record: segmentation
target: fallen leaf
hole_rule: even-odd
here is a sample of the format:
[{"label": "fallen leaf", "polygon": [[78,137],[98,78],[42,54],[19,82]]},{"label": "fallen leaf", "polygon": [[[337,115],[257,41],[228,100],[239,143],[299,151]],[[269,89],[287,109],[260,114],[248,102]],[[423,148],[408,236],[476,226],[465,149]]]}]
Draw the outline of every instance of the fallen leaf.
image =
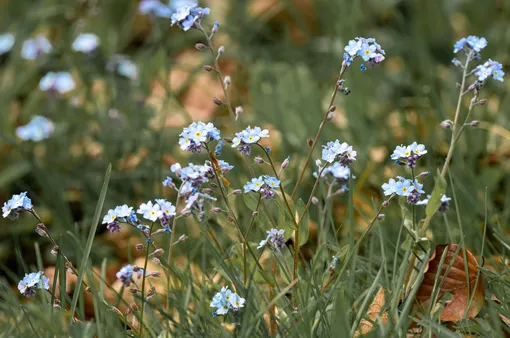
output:
[{"label": "fallen leaf", "polygon": [[[428,309],[431,299],[435,281],[439,268],[441,268],[440,276],[437,287],[439,287],[437,298],[438,301],[447,293],[451,293],[451,298],[441,312],[441,321],[448,322],[456,322],[464,318],[473,318],[477,316],[483,306],[485,298],[482,276],[480,275],[477,282],[477,277],[479,270],[478,262],[473,254],[467,250],[465,252],[467,263],[468,277],[466,274],[463,250],[459,249],[457,244],[446,244],[437,246],[434,253],[431,258],[425,271],[425,276],[416,294],[417,305],[423,310]],[[440,267],[441,259],[445,250],[447,250],[446,256],[442,266]],[[469,303],[472,297],[471,305]]]},{"label": "fallen leaf", "polygon": [[373,330],[373,322],[377,321],[377,317],[381,318],[382,322],[386,324],[388,321],[389,316],[387,311],[381,314],[382,309],[385,304],[385,290],[381,287],[376,294],[365,316],[370,320],[364,318],[361,320],[359,329],[355,332],[354,337],[359,337],[360,335],[364,335]]}]

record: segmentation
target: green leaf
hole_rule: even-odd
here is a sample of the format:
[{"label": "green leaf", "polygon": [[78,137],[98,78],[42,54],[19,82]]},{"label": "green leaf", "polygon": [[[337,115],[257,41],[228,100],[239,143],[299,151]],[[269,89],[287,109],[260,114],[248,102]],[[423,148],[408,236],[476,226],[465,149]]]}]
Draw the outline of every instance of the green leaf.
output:
[{"label": "green leaf", "polygon": [[301,222],[299,225],[300,229],[299,244],[300,246],[304,245],[307,241],[309,236],[309,214],[307,209],[305,213],[305,210],[306,206],[302,199],[299,199],[297,203],[296,204],[296,210],[300,220],[302,218]]},{"label": "green leaf", "polygon": [[[77,280],[76,284],[76,288],[74,292],[70,312],[71,314],[75,313],[76,308],[79,297],[77,296],[80,294],[82,283],[87,266],[88,261],[92,246],[94,238],[99,222],[103,207],[110,178],[112,167],[110,163],[107,169],[105,175],[98,202],[97,202],[95,211],[85,248],[81,262],[79,266],[79,271]],[[70,323],[73,324],[74,315],[71,315]]]},{"label": "green leaf", "polygon": [[427,217],[434,215],[440,206],[441,202],[441,198],[445,192],[447,187],[447,183],[444,177],[438,172],[435,181],[435,185],[430,198],[429,199],[426,208],[426,213]]},{"label": "green leaf", "polygon": [[31,164],[26,161],[20,161],[13,163],[2,170],[0,174],[0,187],[5,187],[10,183],[20,178],[26,174],[31,171]]},{"label": "green leaf", "polygon": [[246,205],[250,210],[255,211],[257,208],[257,199],[255,196],[255,194],[251,194],[249,193],[247,194],[243,194],[243,198]]}]

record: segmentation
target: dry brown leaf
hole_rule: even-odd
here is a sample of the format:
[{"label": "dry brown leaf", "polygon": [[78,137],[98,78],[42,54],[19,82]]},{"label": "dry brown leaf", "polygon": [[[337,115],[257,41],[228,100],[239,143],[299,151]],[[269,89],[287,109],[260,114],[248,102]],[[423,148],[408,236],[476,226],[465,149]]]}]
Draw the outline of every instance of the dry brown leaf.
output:
[{"label": "dry brown leaf", "polygon": [[373,324],[377,319],[377,317],[380,317],[383,323],[387,324],[389,316],[387,312],[381,313],[382,309],[385,304],[385,290],[381,287],[380,287],[366,314],[366,315],[370,320],[364,318],[361,320],[359,329],[355,332],[354,337],[358,337],[361,335],[367,334],[369,332],[373,329]]},{"label": "dry brown leaf", "polygon": [[[480,275],[477,283],[478,267],[478,263],[475,257],[470,251],[466,250],[467,266],[469,277],[469,289],[464,263],[464,256],[461,248],[456,256],[455,253],[458,249],[458,244],[437,245],[434,253],[431,258],[426,269],[424,278],[418,290],[416,297],[417,302],[421,309],[427,309],[430,303],[436,277],[442,256],[445,250],[447,250],[445,260],[441,268],[441,277],[438,283],[444,282],[438,285],[440,287],[437,299],[440,300],[445,293],[449,293],[453,296],[443,309],[441,313],[441,321],[457,322],[465,317],[470,318],[474,318],[480,311],[484,303],[485,297],[482,277]],[[468,310],[469,298],[473,298],[471,303]],[[473,297],[473,289],[475,293]],[[451,268],[448,270],[451,263]]]}]

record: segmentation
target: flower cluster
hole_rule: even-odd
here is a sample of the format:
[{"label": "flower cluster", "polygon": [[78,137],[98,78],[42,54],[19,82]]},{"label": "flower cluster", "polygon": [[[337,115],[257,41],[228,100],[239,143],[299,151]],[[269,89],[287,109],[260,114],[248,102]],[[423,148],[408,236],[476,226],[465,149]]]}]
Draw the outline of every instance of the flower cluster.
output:
[{"label": "flower cluster", "polygon": [[503,77],[505,73],[502,69],[503,68],[502,64],[496,61],[490,59],[482,65],[478,65],[473,73],[478,77],[478,81],[482,82],[487,80],[490,77],[498,81],[502,82],[504,81]]},{"label": "flower cluster", "polygon": [[[448,211],[451,198],[450,198],[443,194],[441,197],[440,201],[440,205],[438,209],[438,212],[444,213],[447,211]],[[415,204],[419,205],[427,205],[431,195],[427,195],[427,198],[420,201]]]},{"label": "flower cluster", "polygon": [[347,167],[355,161],[356,159],[357,152],[353,150],[352,146],[351,146],[344,142],[342,144],[338,139],[333,142],[329,142],[323,147],[322,154],[322,159],[327,162],[330,163],[337,161],[343,166]]},{"label": "flower cluster", "polygon": [[136,224],[138,220],[134,212],[132,207],[128,207],[125,203],[124,205],[118,206],[114,209],[110,209],[107,213],[103,218],[102,224],[107,224],[107,229],[111,232],[120,232],[120,223],[125,223]]},{"label": "flower cluster", "polygon": [[[345,52],[343,57],[346,65],[350,66],[352,62],[356,57],[360,57],[372,67],[382,62],[385,58],[385,52],[377,42],[374,38],[369,38],[357,37],[353,40],[350,40],[347,46],[344,47]],[[360,67],[363,72],[367,68],[363,63]]]},{"label": "flower cluster", "polygon": [[179,144],[181,149],[187,151],[196,152],[200,152],[202,144],[208,142],[212,140],[220,140],[220,133],[218,129],[211,123],[206,124],[200,121],[201,122],[194,122],[189,126],[184,128],[180,135]]},{"label": "flower cluster", "polygon": [[195,26],[195,23],[199,22],[204,16],[210,13],[210,8],[202,8],[197,6],[196,2],[192,1],[181,1],[182,5],[176,7],[176,11],[171,15],[171,24],[172,26],[176,24],[182,29],[186,31]]},{"label": "flower cluster", "polygon": [[272,228],[270,231],[266,231],[267,235],[266,239],[261,241],[258,246],[257,249],[264,248],[262,247],[269,246],[279,252],[282,250],[285,245],[284,231],[285,230],[281,229],[280,230]]},{"label": "flower cluster", "polygon": [[131,283],[134,283],[134,276],[136,275],[137,279],[141,278],[143,273],[143,269],[139,267],[135,266],[127,265],[123,267],[122,266],[121,270],[116,273],[116,277],[121,280],[124,285],[124,286],[129,287]]},{"label": "flower cluster", "polygon": [[416,168],[416,161],[428,152],[423,144],[417,144],[417,142],[413,142],[411,145],[405,146],[401,145],[396,147],[392,155],[391,154],[391,159],[394,160],[396,164],[405,164],[408,168],[412,169]]},{"label": "flower cluster", "polygon": [[44,275],[42,271],[38,272],[34,272],[29,274],[25,274],[25,277],[19,281],[18,285],[18,289],[21,294],[28,298],[33,297],[36,293],[36,288],[41,288],[47,290],[50,288],[48,278]]},{"label": "flower cluster", "polygon": [[39,86],[42,91],[46,91],[57,92],[61,94],[64,94],[74,89],[75,87],[75,83],[70,73],[66,72],[49,72],[42,77],[39,83]]},{"label": "flower cluster", "polygon": [[249,156],[251,153],[251,144],[255,144],[259,142],[263,138],[269,137],[269,131],[266,129],[263,130],[257,126],[253,127],[249,126],[244,130],[235,134],[235,136],[232,140],[232,147],[237,147],[240,152],[244,155]]},{"label": "flower cluster", "polygon": [[[328,175],[328,174],[334,177],[336,180],[341,181],[346,181],[349,179],[351,172],[350,168],[343,165],[339,162],[334,162],[333,164],[323,170],[320,177],[324,177]],[[315,171],[314,176],[317,177],[317,173]]]},{"label": "flower cluster", "polygon": [[389,182],[382,185],[382,188],[385,196],[389,196],[395,194],[399,196],[407,197],[407,202],[412,205],[417,204],[422,193],[426,193],[423,190],[423,185],[417,180],[406,179],[397,175],[397,180],[390,178]]},{"label": "flower cluster", "polygon": [[172,203],[167,201],[163,199],[159,199],[153,204],[151,200],[146,203],[142,203],[136,213],[142,214],[143,218],[150,221],[154,222],[158,220],[161,220],[163,226],[168,225],[170,218],[176,215],[176,208]]},{"label": "flower cluster", "polygon": [[15,36],[11,33],[7,33],[3,34],[0,34],[0,55],[6,54],[7,53],[11,50],[14,45],[15,41]]},{"label": "flower cluster", "polygon": [[[172,10],[171,9],[168,5],[162,3],[158,0],[142,0],[139,4],[138,11],[143,14],[148,14],[150,13],[155,15],[156,16],[164,18],[170,18],[172,14]],[[172,4],[177,1],[173,0]]]},{"label": "flower cluster", "polygon": [[90,33],[83,33],[85,34],[80,34],[74,41],[72,44],[72,49],[75,51],[84,53],[88,54],[94,51],[99,46],[100,42],[100,41],[97,35]]},{"label": "flower cluster", "polygon": [[238,295],[239,294],[234,293],[226,287],[222,287],[221,291],[216,294],[213,298],[212,302],[210,304],[211,308],[212,307],[217,309],[213,312],[213,316],[223,316],[227,314],[229,310],[234,310],[232,311],[237,312],[240,308],[244,307],[246,300]]},{"label": "flower cluster", "polygon": [[52,134],[55,129],[55,127],[52,121],[42,116],[36,115],[31,120],[29,123],[23,126],[19,126],[16,130],[16,134],[20,139],[25,141],[30,140],[36,142],[40,141],[47,138]]},{"label": "flower cluster", "polygon": [[14,220],[18,218],[20,211],[25,210],[29,211],[33,209],[32,200],[28,197],[26,192],[22,192],[21,194],[11,196],[11,199],[4,203],[2,209],[3,219],[8,217]]},{"label": "flower cluster", "polygon": [[29,60],[34,60],[42,55],[50,53],[53,48],[49,40],[43,35],[38,35],[33,39],[29,39],[23,42],[21,53],[22,58]]},{"label": "flower cluster", "polygon": [[457,52],[461,51],[467,54],[471,51],[478,53],[487,46],[487,41],[484,37],[470,36],[466,37],[468,38],[462,38],[455,43],[454,46],[454,53],[459,53]]},{"label": "flower cluster", "polygon": [[262,193],[265,199],[270,199],[275,198],[276,194],[274,190],[280,186],[280,180],[271,176],[265,175],[257,178],[254,178],[250,181],[244,186],[244,192],[247,193],[252,192]]}]

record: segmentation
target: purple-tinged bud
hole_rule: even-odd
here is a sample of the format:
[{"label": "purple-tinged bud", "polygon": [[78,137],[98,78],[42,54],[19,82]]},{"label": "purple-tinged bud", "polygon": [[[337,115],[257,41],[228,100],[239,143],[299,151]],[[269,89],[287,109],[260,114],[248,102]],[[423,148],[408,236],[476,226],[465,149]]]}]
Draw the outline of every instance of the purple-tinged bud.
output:
[{"label": "purple-tinged bud", "polygon": [[211,212],[218,213],[222,212],[222,209],[218,207],[214,207],[210,210],[213,211]]},{"label": "purple-tinged bud", "polygon": [[154,257],[153,259],[152,257],[152,262],[157,265],[160,265],[161,263],[160,259],[156,257]]},{"label": "purple-tinged bud", "polygon": [[336,115],[332,112],[329,112],[327,117],[327,121],[329,121]]},{"label": "purple-tinged bud", "polygon": [[282,163],[281,168],[283,169],[287,168],[290,163],[290,156],[288,156]]},{"label": "purple-tinged bud", "polygon": [[138,312],[139,310],[138,306],[134,303],[131,303],[130,306],[131,310],[135,312]]},{"label": "purple-tinged bud", "polygon": [[144,245],[144,244],[139,243],[135,245],[136,250],[143,250],[145,246]]},{"label": "purple-tinged bud", "polygon": [[182,216],[185,217],[189,217],[191,215],[191,211],[187,210],[185,210],[181,212]]},{"label": "purple-tinged bud", "polygon": [[226,88],[231,84],[231,80],[230,76],[225,76],[223,83],[225,88]]},{"label": "purple-tinged bud", "polygon": [[420,178],[424,178],[430,175],[430,172],[426,171],[421,173],[417,176]]},{"label": "purple-tinged bud", "polygon": [[138,266],[134,265],[136,266],[133,266],[133,270],[134,272],[138,272],[138,271],[142,270],[142,268]]},{"label": "purple-tinged bud", "polygon": [[57,256],[58,252],[59,252],[59,248],[58,246],[54,246],[51,251],[51,254],[55,256]]},{"label": "purple-tinged bud", "polygon": [[318,198],[314,196],[313,195],[311,202],[315,205],[317,205],[319,202]]},{"label": "purple-tinged bud", "polygon": [[215,96],[213,100],[216,105],[220,106],[224,103],[218,98],[216,97]]},{"label": "purple-tinged bud", "polygon": [[476,87],[476,85],[475,84],[471,84],[468,88],[467,90],[468,92],[473,91]]},{"label": "purple-tinged bud", "polygon": [[164,250],[160,248],[157,249],[152,253],[156,256],[161,256],[164,252]]},{"label": "purple-tinged bud", "polygon": [[228,137],[224,137],[223,140],[227,143],[232,143],[233,142],[232,138]]},{"label": "purple-tinged bud", "polygon": [[212,193],[212,189],[208,188],[204,188],[203,190],[202,188],[202,192],[206,194],[210,194],[209,195]]},{"label": "purple-tinged bud", "polygon": [[257,212],[259,211],[253,211],[252,214],[253,217],[257,217],[259,213]]},{"label": "purple-tinged bud", "polygon": [[234,219],[230,214],[227,218],[228,221],[233,222],[234,222]]},{"label": "purple-tinged bud", "polygon": [[156,231],[152,233],[152,236],[155,236],[166,232],[165,231],[164,229],[160,229],[156,230]]},{"label": "purple-tinged bud", "polygon": [[242,190],[240,189],[236,189],[232,191],[232,194],[237,195],[241,194],[242,192]]},{"label": "purple-tinged bud", "polygon": [[383,220],[385,218],[385,214],[380,214],[378,215],[377,216],[378,221],[379,220]]},{"label": "purple-tinged bud", "polygon": [[218,185],[215,183],[210,183],[211,188],[216,189],[214,188],[218,188]]},{"label": "purple-tinged bud", "polygon": [[139,292],[140,291],[136,288],[130,288],[129,291],[130,293],[135,294]]},{"label": "purple-tinged bud", "polygon": [[220,22],[216,21],[215,22],[213,25],[213,27],[211,31],[213,35],[214,34],[217,33],[219,28],[219,23]]},{"label": "purple-tinged bud", "polygon": [[484,105],[488,102],[487,101],[486,99],[482,99],[478,101],[477,104],[480,105]]},{"label": "purple-tinged bud", "polygon": [[240,117],[241,116],[243,112],[243,107],[241,106],[237,106],[239,107],[236,107],[235,111],[236,119]]},{"label": "purple-tinged bud", "polygon": [[204,65],[203,69],[208,72],[209,72],[213,71],[213,67],[212,67],[209,65]]},{"label": "purple-tinged bud", "polygon": [[264,159],[258,156],[254,158],[254,161],[259,164],[261,164],[265,163]]},{"label": "purple-tinged bud", "polygon": [[205,45],[201,43],[197,43],[195,46],[196,49],[199,50],[203,50],[207,47]]},{"label": "purple-tinged bud", "polygon": [[178,240],[178,242],[184,242],[186,240],[187,236],[185,235],[181,235]]},{"label": "purple-tinged bud", "polygon": [[461,88],[461,84],[458,82],[456,82],[456,88],[460,89]]},{"label": "purple-tinged bud", "polygon": [[313,146],[313,139],[309,138],[307,140],[308,145],[311,147]]},{"label": "purple-tinged bud", "polygon": [[329,110],[329,112],[335,112],[336,110],[336,106],[334,105],[332,105]]},{"label": "purple-tinged bud", "polygon": [[219,47],[218,50],[218,55],[222,55],[224,53],[225,49],[225,48],[223,45]]},{"label": "purple-tinged bud", "polygon": [[472,127],[478,127],[480,123],[480,121],[476,120],[472,121],[470,123],[471,128]]},{"label": "purple-tinged bud", "polygon": [[382,204],[383,207],[385,208],[389,206],[389,201],[387,200],[385,200]]},{"label": "purple-tinged bud", "polygon": [[316,166],[320,168],[322,167],[322,163],[320,159],[317,159],[315,162]]},{"label": "purple-tinged bud", "polygon": [[150,276],[155,277],[160,277],[161,275],[162,274],[158,271],[157,271],[150,273]]},{"label": "purple-tinged bud", "polygon": [[452,121],[448,119],[449,120],[445,120],[440,123],[440,126],[445,129],[451,129],[453,125],[453,122]]}]

